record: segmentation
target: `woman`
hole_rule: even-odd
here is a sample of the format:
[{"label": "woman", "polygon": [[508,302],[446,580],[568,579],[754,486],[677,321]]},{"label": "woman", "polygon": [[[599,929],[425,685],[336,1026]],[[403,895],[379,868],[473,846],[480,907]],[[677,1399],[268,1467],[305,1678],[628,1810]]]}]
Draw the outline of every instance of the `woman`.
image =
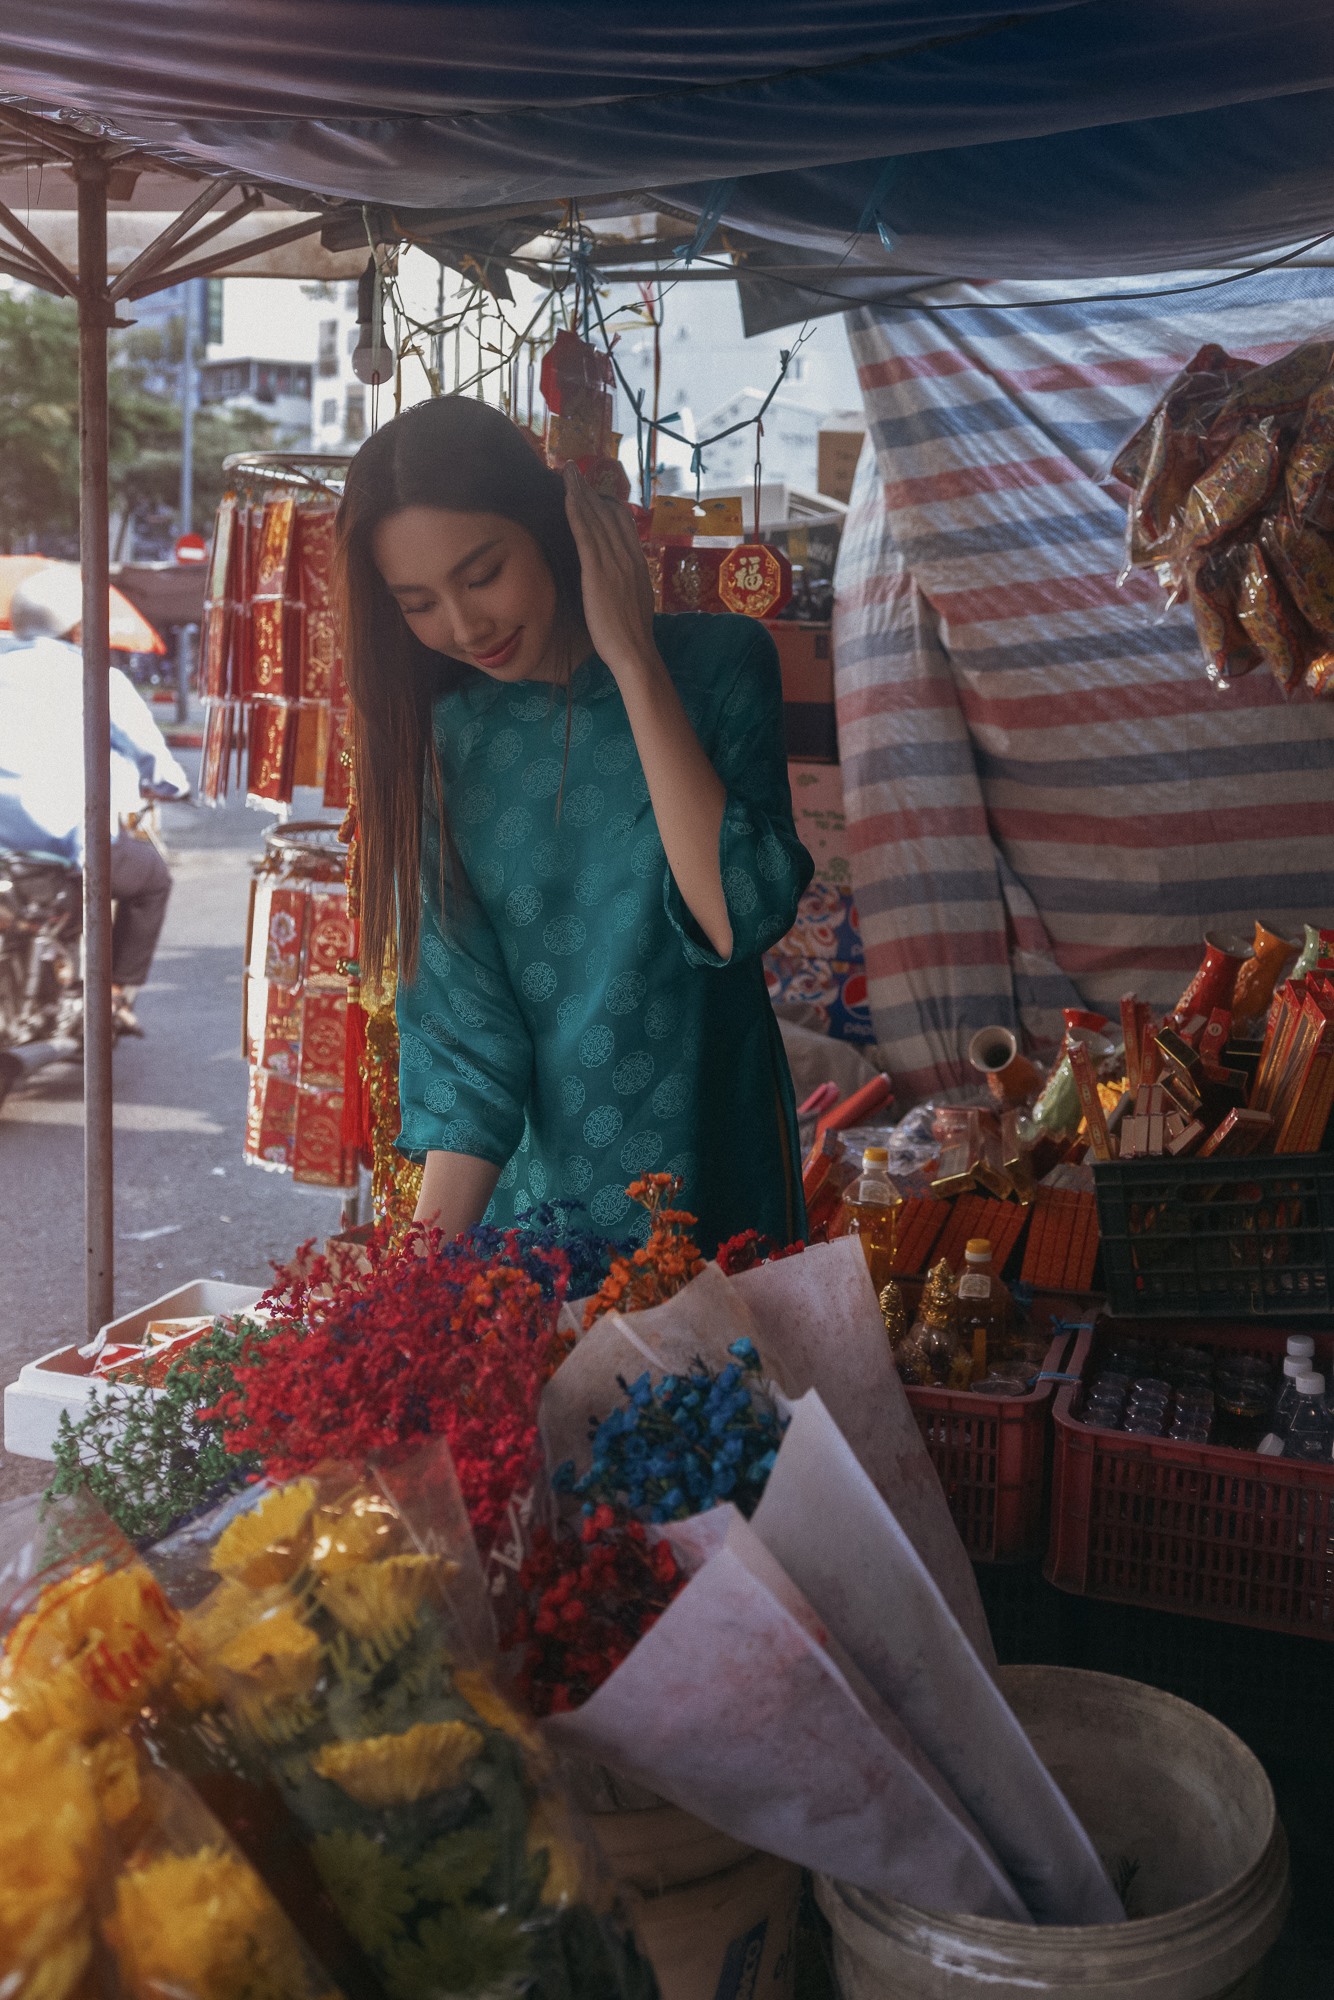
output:
[{"label": "woman", "polygon": [[425,1164],[418,1215],[453,1235],[485,1216],[507,1222],[550,1197],[576,1197],[599,1229],[625,1235],[644,1222],[624,1188],[646,1170],[675,1172],[705,1249],[751,1225],[787,1242],[804,1229],[791,1081],[764,982],[760,954],[788,930],[813,866],[792,827],[776,649],[761,625],[739,617],[654,617],[648,572],[629,510],[594,494],[571,468],[562,481],[502,414],[472,399],[448,397],[408,410],[365,443],[351,467],[339,515],[339,563],[362,845],[362,953],[370,968],[398,941],[402,1151]]}]

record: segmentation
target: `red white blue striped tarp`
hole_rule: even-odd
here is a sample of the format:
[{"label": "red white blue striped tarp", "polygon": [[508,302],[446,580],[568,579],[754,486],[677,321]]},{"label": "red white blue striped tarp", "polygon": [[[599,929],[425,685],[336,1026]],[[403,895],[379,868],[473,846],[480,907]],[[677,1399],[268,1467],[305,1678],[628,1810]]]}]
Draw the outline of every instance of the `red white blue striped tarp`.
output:
[{"label": "red white blue striped tarp", "polygon": [[1208,682],[1188,612],[1166,611],[1156,583],[1137,573],[1121,586],[1125,499],[1103,479],[1111,456],[1179,367],[1206,339],[1263,360],[1334,324],[1334,270],[1302,268],[1192,295],[1077,303],[1095,285],[950,285],[932,299],[964,311],[862,309],[848,320],[870,426],[839,560],[835,622],[836,698],[850,849],[876,1031],[905,1102],[968,1081],[965,1047],[977,1027],[1003,1022],[1045,1051],[1059,1035],[1061,1006],[1090,1005],[1112,1015],[1127,990],[1165,1008],[1176,998],[1209,930],[1249,933],[1257,915],[1291,934],[1334,908],[1334,702],[1286,701],[1262,670],[1221,693]]}]

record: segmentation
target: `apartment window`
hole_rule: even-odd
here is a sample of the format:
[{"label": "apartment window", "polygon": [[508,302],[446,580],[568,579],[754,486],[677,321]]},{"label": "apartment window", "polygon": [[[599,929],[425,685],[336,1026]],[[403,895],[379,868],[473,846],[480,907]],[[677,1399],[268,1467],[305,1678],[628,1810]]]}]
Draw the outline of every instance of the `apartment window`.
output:
[{"label": "apartment window", "polygon": [[336,398],[327,398],[322,402],[320,420],[322,427],[329,428],[337,425],[339,405]]},{"label": "apartment window", "polygon": [[345,435],[349,442],[360,442],[366,434],[365,390],[359,385],[347,389],[345,412]]},{"label": "apartment window", "polygon": [[336,318],[320,321],[317,353],[318,371],[321,376],[332,376],[338,373],[338,338],[339,324]]}]

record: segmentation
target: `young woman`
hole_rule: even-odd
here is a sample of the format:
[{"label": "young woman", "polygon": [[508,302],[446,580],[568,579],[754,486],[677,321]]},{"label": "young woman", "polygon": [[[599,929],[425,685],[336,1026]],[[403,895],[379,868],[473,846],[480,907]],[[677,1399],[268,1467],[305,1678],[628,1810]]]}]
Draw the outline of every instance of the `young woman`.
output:
[{"label": "young woman", "polygon": [[486,1215],[505,1222],[550,1197],[576,1197],[599,1230],[628,1235],[643,1221],[624,1188],[646,1170],[675,1172],[705,1249],[751,1225],[787,1242],[804,1230],[792,1085],[762,973],[761,953],[788,930],[813,866],[792,827],[776,649],[761,625],[738,616],[655,616],[646,565],[629,510],[546,468],[520,431],[495,409],[450,396],[408,410],[364,444],[351,467],[339,516],[339,559],[363,858],[362,951],[370,968],[398,943],[402,1151],[425,1166],[418,1216],[454,1234]]}]

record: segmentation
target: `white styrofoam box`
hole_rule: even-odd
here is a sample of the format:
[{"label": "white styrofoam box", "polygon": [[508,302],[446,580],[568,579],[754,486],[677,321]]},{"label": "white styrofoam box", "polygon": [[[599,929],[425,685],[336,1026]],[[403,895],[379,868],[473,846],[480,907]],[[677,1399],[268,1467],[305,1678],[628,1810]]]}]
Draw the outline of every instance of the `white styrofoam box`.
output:
[{"label": "white styrofoam box", "polygon": [[4,1390],[4,1446],[12,1454],[51,1460],[61,1414],[66,1410],[74,1421],[84,1413],[91,1393],[108,1385],[93,1374],[96,1353],[107,1341],[129,1343],[142,1340],[149,1321],[243,1312],[254,1306],[262,1295],[260,1289],[197,1279],[105,1325],[85,1355],[76,1344],[67,1345],[23,1366],[18,1379]]}]

